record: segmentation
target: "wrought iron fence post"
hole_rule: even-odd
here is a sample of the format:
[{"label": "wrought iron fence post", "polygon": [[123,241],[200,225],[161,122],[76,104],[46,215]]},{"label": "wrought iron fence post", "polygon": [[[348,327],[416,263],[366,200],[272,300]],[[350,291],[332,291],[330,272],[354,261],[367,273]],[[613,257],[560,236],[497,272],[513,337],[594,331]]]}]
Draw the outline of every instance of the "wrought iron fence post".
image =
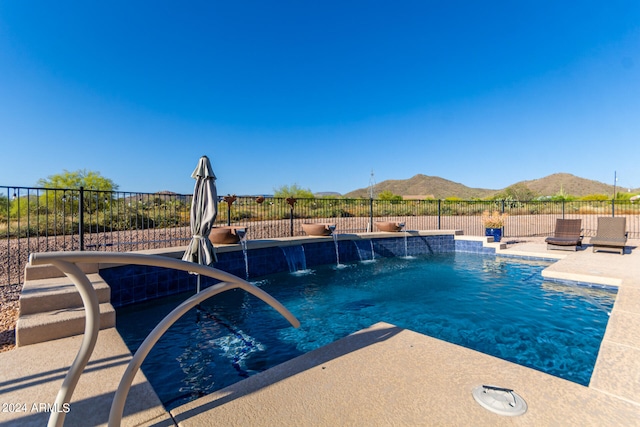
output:
[{"label": "wrought iron fence post", "polygon": [[615,217],[615,198],[613,198],[612,201],[612,217]]},{"label": "wrought iron fence post", "polygon": [[370,218],[369,225],[369,232],[373,232],[374,231],[373,222],[373,198],[370,198],[369,201],[369,220]]},{"label": "wrought iron fence post", "polygon": [[293,205],[290,209],[290,237],[293,237],[294,235],[294,210]]},{"label": "wrought iron fence post", "polygon": [[437,204],[437,229],[440,230],[441,228],[441,201],[442,200],[438,199]]},{"label": "wrought iron fence post", "polygon": [[231,208],[232,204],[236,201],[237,197],[235,194],[233,195],[228,195],[223,197],[223,199],[227,204],[227,226],[231,226]]},{"label": "wrought iron fence post", "polygon": [[562,214],[562,219],[565,219],[565,202],[564,198],[561,202]]},{"label": "wrought iron fence post", "polygon": [[[501,214],[504,215],[505,213],[505,202],[504,198],[501,202]],[[501,228],[502,232],[502,236],[505,236],[506,238],[505,228],[505,224],[504,222]],[[510,204],[510,208],[512,208],[514,204]]]},{"label": "wrought iron fence post", "polygon": [[290,205],[290,236],[293,237],[294,235],[294,207],[297,200],[293,197],[286,198],[286,202]]},{"label": "wrought iron fence post", "polygon": [[84,187],[81,186],[79,190],[79,204],[78,208],[79,210],[79,243],[80,251],[84,251]]}]

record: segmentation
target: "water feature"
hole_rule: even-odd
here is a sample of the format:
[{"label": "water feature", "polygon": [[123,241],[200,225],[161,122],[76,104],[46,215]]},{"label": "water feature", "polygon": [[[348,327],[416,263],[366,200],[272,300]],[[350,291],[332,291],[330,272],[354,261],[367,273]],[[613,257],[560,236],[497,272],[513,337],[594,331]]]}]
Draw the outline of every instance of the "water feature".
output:
[{"label": "water feature", "polygon": [[339,254],[338,236],[335,232],[336,225],[328,225],[327,227],[331,232],[331,234],[333,238],[335,248],[336,258],[336,268],[344,268],[345,266],[346,265],[340,263]]},{"label": "water feature", "polygon": [[373,239],[367,239],[365,240],[352,240],[356,248],[360,262],[375,262],[375,254],[373,244]]},{"label": "water feature", "polygon": [[304,273],[309,271],[306,265],[306,259],[304,251],[304,247],[301,245],[295,245],[291,246],[282,246],[280,247],[283,252],[288,265],[289,271],[291,273]]},{"label": "water feature", "polygon": [[405,253],[404,258],[406,259],[410,259],[415,257],[413,257],[408,255],[408,232],[405,228],[405,223],[398,223],[398,227],[400,228],[400,231],[404,233],[404,251]]},{"label": "water feature", "polygon": [[242,248],[245,266],[245,279],[248,280],[249,278],[248,254],[247,252],[246,229],[244,228],[236,228],[236,234],[240,240],[240,243]]}]

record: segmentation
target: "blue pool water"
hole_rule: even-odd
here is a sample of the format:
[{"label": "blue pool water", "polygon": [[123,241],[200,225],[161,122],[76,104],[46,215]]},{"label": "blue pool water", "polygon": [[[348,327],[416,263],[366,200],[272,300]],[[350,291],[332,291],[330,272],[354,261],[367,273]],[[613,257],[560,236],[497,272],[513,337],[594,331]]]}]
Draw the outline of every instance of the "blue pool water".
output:
[{"label": "blue pool water", "polygon": [[[281,316],[260,300],[239,290],[223,293],[202,304],[201,308],[192,310],[169,330],[149,355],[142,368],[166,407],[172,408],[236,382],[242,379],[382,321],[489,354],[581,384],[588,385],[615,296],[614,291],[544,282],[540,273],[549,263],[512,260],[466,253],[448,253],[411,258],[380,258],[376,262],[317,267],[311,273],[300,275],[285,273],[269,276],[255,283],[285,305],[302,322],[299,329],[292,328]],[[190,295],[179,295],[117,309],[117,328],[133,352],[155,325],[172,309]]]}]

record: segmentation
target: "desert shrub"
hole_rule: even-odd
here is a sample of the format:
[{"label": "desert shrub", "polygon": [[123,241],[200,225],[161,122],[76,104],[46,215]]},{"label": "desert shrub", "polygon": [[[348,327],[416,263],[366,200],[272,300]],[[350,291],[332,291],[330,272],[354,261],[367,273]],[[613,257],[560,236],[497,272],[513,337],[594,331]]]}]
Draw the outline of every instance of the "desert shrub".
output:
[{"label": "desert shrub", "polygon": [[520,201],[518,202],[535,200],[539,195],[528,187],[526,184],[520,183],[508,187],[501,192],[494,195],[493,200],[503,200]]},{"label": "desert shrub", "polygon": [[231,216],[232,221],[249,220],[253,217],[253,213],[250,210],[246,209],[233,209],[232,207]]},{"label": "desert shrub", "polygon": [[632,204],[631,202],[616,202],[615,208],[616,214],[625,215],[636,215],[640,214],[640,205],[636,204]]},{"label": "desert shrub", "polygon": [[153,217],[153,222],[156,228],[164,228],[175,227],[183,225],[188,225],[188,219],[186,223],[181,221],[180,215],[174,214],[167,214],[163,215],[157,215]]},{"label": "desert shrub", "polygon": [[112,223],[113,230],[119,230],[117,231],[125,230],[155,228],[155,221],[144,213],[133,210],[129,210],[122,213],[115,217]]},{"label": "desert shrub", "polygon": [[397,195],[393,193],[389,190],[387,190],[380,192],[377,199],[382,200],[394,202],[398,202],[403,200],[401,195]]},{"label": "desert shrub", "polygon": [[538,214],[541,212],[541,205],[539,204],[529,204],[527,208],[527,214],[533,215]]},{"label": "desert shrub", "polygon": [[29,197],[23,196],[15,199],[10,202],[9,215],[10,218],[15,219],[19,218],[26,219],[30,213],[36,213],[38,209],[37,197]]},{"label": "desert shrub", "polygon": [[609,215],[611,211],[610,203],[608,206],[600,205],[601,206],[593,205],[584,205],[579,207],[578,212],[578,213],[585,214],[590,214]]},{"label": "desert shrub", "polygon": [[29,237],[34,237],[44,235],[38,224],[31,224],[21,223],[19,228],[17,222],[12,222],[9,226],[9,235],[12,237],[24,238]]},{"label": "desert shrub", "polygon": [[634,193],[626,192],[617,192],[616,195],[615,200],[618,201],[630,201],[630,198],[635,195]]},{"label": "desert shrub", "polygon": [[607,195],[603,194],[592,194],[581,197],[580,200],[587,201],[602,201],[611,200],[611,197]]},{"label": "desert shrub", "polygon": [[337,210],[337,214],[333,216],[344,218],[357,216],[348,210],[341,208]]},{"label": "desert shrub", "polygon": [[0,196],[0,220],[7,220],[8,212],[10,204],[9,199],[8,197],[1,195]]}]

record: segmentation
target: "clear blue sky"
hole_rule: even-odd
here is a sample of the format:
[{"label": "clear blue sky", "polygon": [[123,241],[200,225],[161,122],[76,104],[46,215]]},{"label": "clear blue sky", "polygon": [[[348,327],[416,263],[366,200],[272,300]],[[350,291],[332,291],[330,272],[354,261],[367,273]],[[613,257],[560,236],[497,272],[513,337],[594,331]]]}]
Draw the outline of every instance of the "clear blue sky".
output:
[{"label": "clear blue sky", "polygon": [[367,186],[373,169],[376,181],[409,178],[417,173],[441,177],[473,187],[499,189],[516,182],[565,172],[611,184],[617,170],[619,187],[640,187],[640,1],[389,1],[107,1],[0,1],[0,185],[34,186],[38,179],[67,170],[89,169],[112,179],[122,190],[150,192],[162,190],[190,193],[194,187],[190,174],[203,153],[211,157],[220,194],[268,194],[282,185],[297,184],[314,192],[335,191],[342,193]]}]

